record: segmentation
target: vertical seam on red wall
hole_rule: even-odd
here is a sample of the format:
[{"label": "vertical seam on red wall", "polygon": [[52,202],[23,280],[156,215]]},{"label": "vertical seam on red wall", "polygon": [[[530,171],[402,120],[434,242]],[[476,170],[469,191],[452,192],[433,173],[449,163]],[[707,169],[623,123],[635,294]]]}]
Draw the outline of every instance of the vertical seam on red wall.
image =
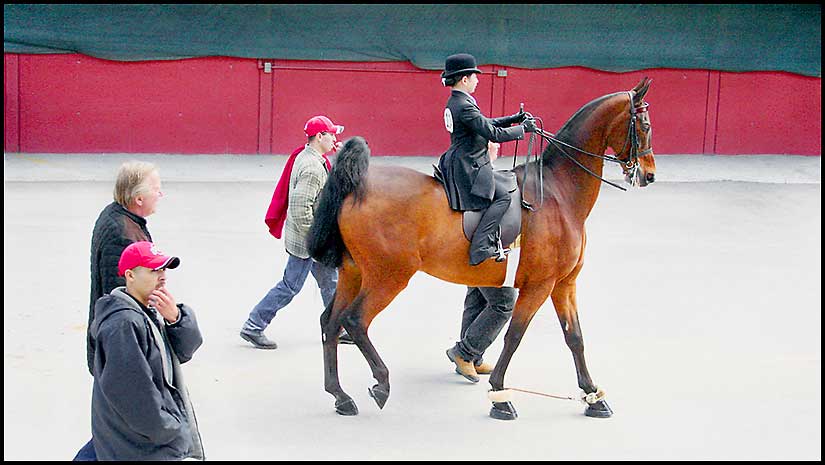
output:
[{"label": "vertical seam on red wall", "polygon": [[494,98],[495,98],[496,74],[495,68],[494,66],[491,72],[492,82],[491,80],[490,95],[490,107],[488,115],[490,118],[494,117],[495,107],[496,106]]},{"label": "vertical seam on red wall", "polygon": [[16,106],[16,124],[17,130],[16,151],[21,153],[21,144],[22,140],[21,129],[22,131],[21,122],[21,101],[22,97],[20,73],[21,67],[19,54],[16,60],[16,91],[17,95]]},{"label": "vertical seam on red wall", "polygon": [[711,71],[708,69],[706,76],[706,95],[705,110],[703,130],[702,145],[702,152],[707,154],[708,123],[708,110],[710,103],[710,83],[711,79],[710,75]]},{"label": "vertical seam on red wall", "polygon": [[267,122],[268,132],[268,140],[269,148],[267,153],[271,155],[274,151],[275,141],[274,132],[275,110],[274,101],[275,103],[275,69],[273,65],[272,74],[271,72],[268,84],[269,88],[269,117]]},{"label": "vertical seam on red wall", "polygon": [[709,70],[707,76],[706,104],[704,132],[703,137],[703,153],[710,154],[715,154],[717,141],[718,127],[719,98],[720,86],[720,71]]},{"label": "vertical seam on red wall", "polygon": [[715,71],[716,75],[717,75],[715,92],[716,96],[716,106],[714,114],[713,153],[716,154],[717,152],[717,142],[719,131],[718,132],[719,118],[720,101],[721,87],[721,71]]},{"label": "vertical seam on red wall", "polygon": [[501,78],[502,84],[502,88],[501,93],[502,97],[501,102],[501,106],[503,113],[504,114],[508,114],[506,107],[506,103],[507,75],[506,75]]},{"label": "vertical seam on red wall", "polygon": [[263,128],[261,123],[262,107],[262,84],[263,78],[262,74],[258,71],[258,96],[257,115],[256,119],[257,123],[256,146],[256,153],[261,154],[261,132]]},{"label": "vertical seam on red wall", "polygon": [[21,135],[21,103],[22,95],[21,91],[20,66],[20,56],[18,55],[16,60],[16,92],[17,96],[15,104],[16,106],[16,127],[17,131],[16,144],[16,152],[21,152],[21,144],[22,140]]},{"label": "vertical seam on red wall", "polygon": [[273,94],[274,70],[270,73],[264,72],[264,62],[259,60],[258,72],[259,80],[258,114],[257,123],[258,127],[257,142],[257,154],[267,154],[272,153],[273,142],[272,137],[273,105]]},{"label": "vertical seam on red wall", "polygon": [[[6,110],[6,104],[9,104],[9,110],[14,112],[14,119],[10,122],[13,126],[14,136],[7,146],[6,141],[6,133],[10,128],[4,128],[4,150],[10,152],[21,153],[21,116],[20,105],[21,93],[20,66],[21,56],[16,54],[9,54],[13,63],[8,69],[13,75],[11,81],[13,87],[8,89],[11,102],[4,102],[4,114]],[[9,80],[5,79],[5,53],[4,55],[4,96],[6,90],[5,86],[7,85]],[[4,115],[4,123],[5,121],[5,113]]]}]

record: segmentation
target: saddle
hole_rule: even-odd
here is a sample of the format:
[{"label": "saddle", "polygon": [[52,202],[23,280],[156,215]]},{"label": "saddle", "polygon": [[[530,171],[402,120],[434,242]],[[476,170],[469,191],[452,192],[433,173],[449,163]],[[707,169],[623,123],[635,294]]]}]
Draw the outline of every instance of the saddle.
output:
[{"label": "saddle", "polygon": [[[497,185],[504,185],[510,194],[511,198],[511,203],[500,222],[501,234],[501,242],[504,247],[510,247],[519,235],[521,230],[521,193],[517,183],[516,174],[509,170],[496,170],[494,173],[494,179]],[[480,210],[468,211],[463,212],[463,232],[468,241],[471,241],[473,235],[486,209]],[[446,188],[443,175],[437,165],[433,165],[434,171],[433,177],[441,183]]]}]

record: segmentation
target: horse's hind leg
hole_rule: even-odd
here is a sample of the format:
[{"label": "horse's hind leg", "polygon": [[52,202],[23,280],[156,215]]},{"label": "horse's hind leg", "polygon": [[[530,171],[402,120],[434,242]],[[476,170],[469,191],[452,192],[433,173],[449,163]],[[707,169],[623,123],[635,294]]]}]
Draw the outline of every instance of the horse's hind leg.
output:
[{"label": "horse's hind leg", "polygon": [[368,336],[368,328],[373,320],[406,286],[410,278],[416,271],[404,272],[397,268],[391,275],[369,280],[365,277],[359,294],[343,316],[342,322],[345,328],[352,338],[370,366],[373,376],[378,383],[367,391],[381,409],[385,406],[390,393],[389,371]]},{"label": "horse's hind leg", "polygon": [[320,318],[323,348],[325,390],[334,396],[336,400],[335,404],[336,412],[342,415],[358,415],[358,409],[353,399],[342,390],[339,379],[338,370],[338,336],[340,332],[342,315],[352,304],[360,288],[361,282],[360,272],[350,259],[341,267],[338,284],[333,302],[325,309]]},{"label": "horse's hind leg", "polygon": [[603,398],[603,394],[593,382],[586,365],[584,354],[584,344],[577,311],[575,280],[569,280],[558,284],[551,295],[564,335],[566,343],[572,353],[577,374],[578,386],[588,395],[584,398],[588,404],[585,415],[592,417],[605,418],[612,416],[612,411]]}]

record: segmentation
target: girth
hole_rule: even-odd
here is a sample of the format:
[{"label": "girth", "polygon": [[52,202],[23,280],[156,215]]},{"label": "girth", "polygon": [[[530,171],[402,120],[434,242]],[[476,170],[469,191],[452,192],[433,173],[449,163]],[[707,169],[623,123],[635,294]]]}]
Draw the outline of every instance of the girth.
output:
[{"label": "girth", "polygon": [[[516,176],[514,172],[509,170],[498,170],[494,172],[494,179],[497,185],[504,185],[510,194],[511,198],[510,205],[502,218],[500,223],[501,229],[501,240],[504,247],[508,247],[514,242],[519,235],[521,230],[521,192],[518,186]],[[470,241],[486,209],[481,210],[467,211],[463,211],[463,232],[468,241]],[[444,182],[443,175],[437,166],[433,164],[434,172],[433,177],[440,182],[446,189],[446,185]]]}]

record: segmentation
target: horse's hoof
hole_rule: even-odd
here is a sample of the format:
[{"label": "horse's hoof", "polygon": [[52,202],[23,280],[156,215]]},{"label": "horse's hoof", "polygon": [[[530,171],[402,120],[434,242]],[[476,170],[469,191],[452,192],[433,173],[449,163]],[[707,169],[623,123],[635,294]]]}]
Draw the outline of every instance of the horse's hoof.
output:
[{"label": "horse's hoof", "polygon": [[386,388],[378,384],[368,389],[369,394],[376,402],[380,409],[384,409],[383,408],[389,396],[389,388]]},{"label": "horse's hoof", "polygon": [[589,405],[585,411],[585,415],[589,417],[598,418],[608,418],[612,416],[613,412],[604,400],[602,400]]},{"label": "horse's hoof", "polygon": [[494,402],[490,412],[490,416],[495,419],[502,420],[515,420],[518,416],[514,407],[510,401],[498,403],[499,402]]},{"label": "horse's hoof", "polygon": [[358,409],[355,403],[352,399],[347,399],[343,401],[336,401],[335,404],[336,413],[345,416],[353,416],[358,414]]}]

